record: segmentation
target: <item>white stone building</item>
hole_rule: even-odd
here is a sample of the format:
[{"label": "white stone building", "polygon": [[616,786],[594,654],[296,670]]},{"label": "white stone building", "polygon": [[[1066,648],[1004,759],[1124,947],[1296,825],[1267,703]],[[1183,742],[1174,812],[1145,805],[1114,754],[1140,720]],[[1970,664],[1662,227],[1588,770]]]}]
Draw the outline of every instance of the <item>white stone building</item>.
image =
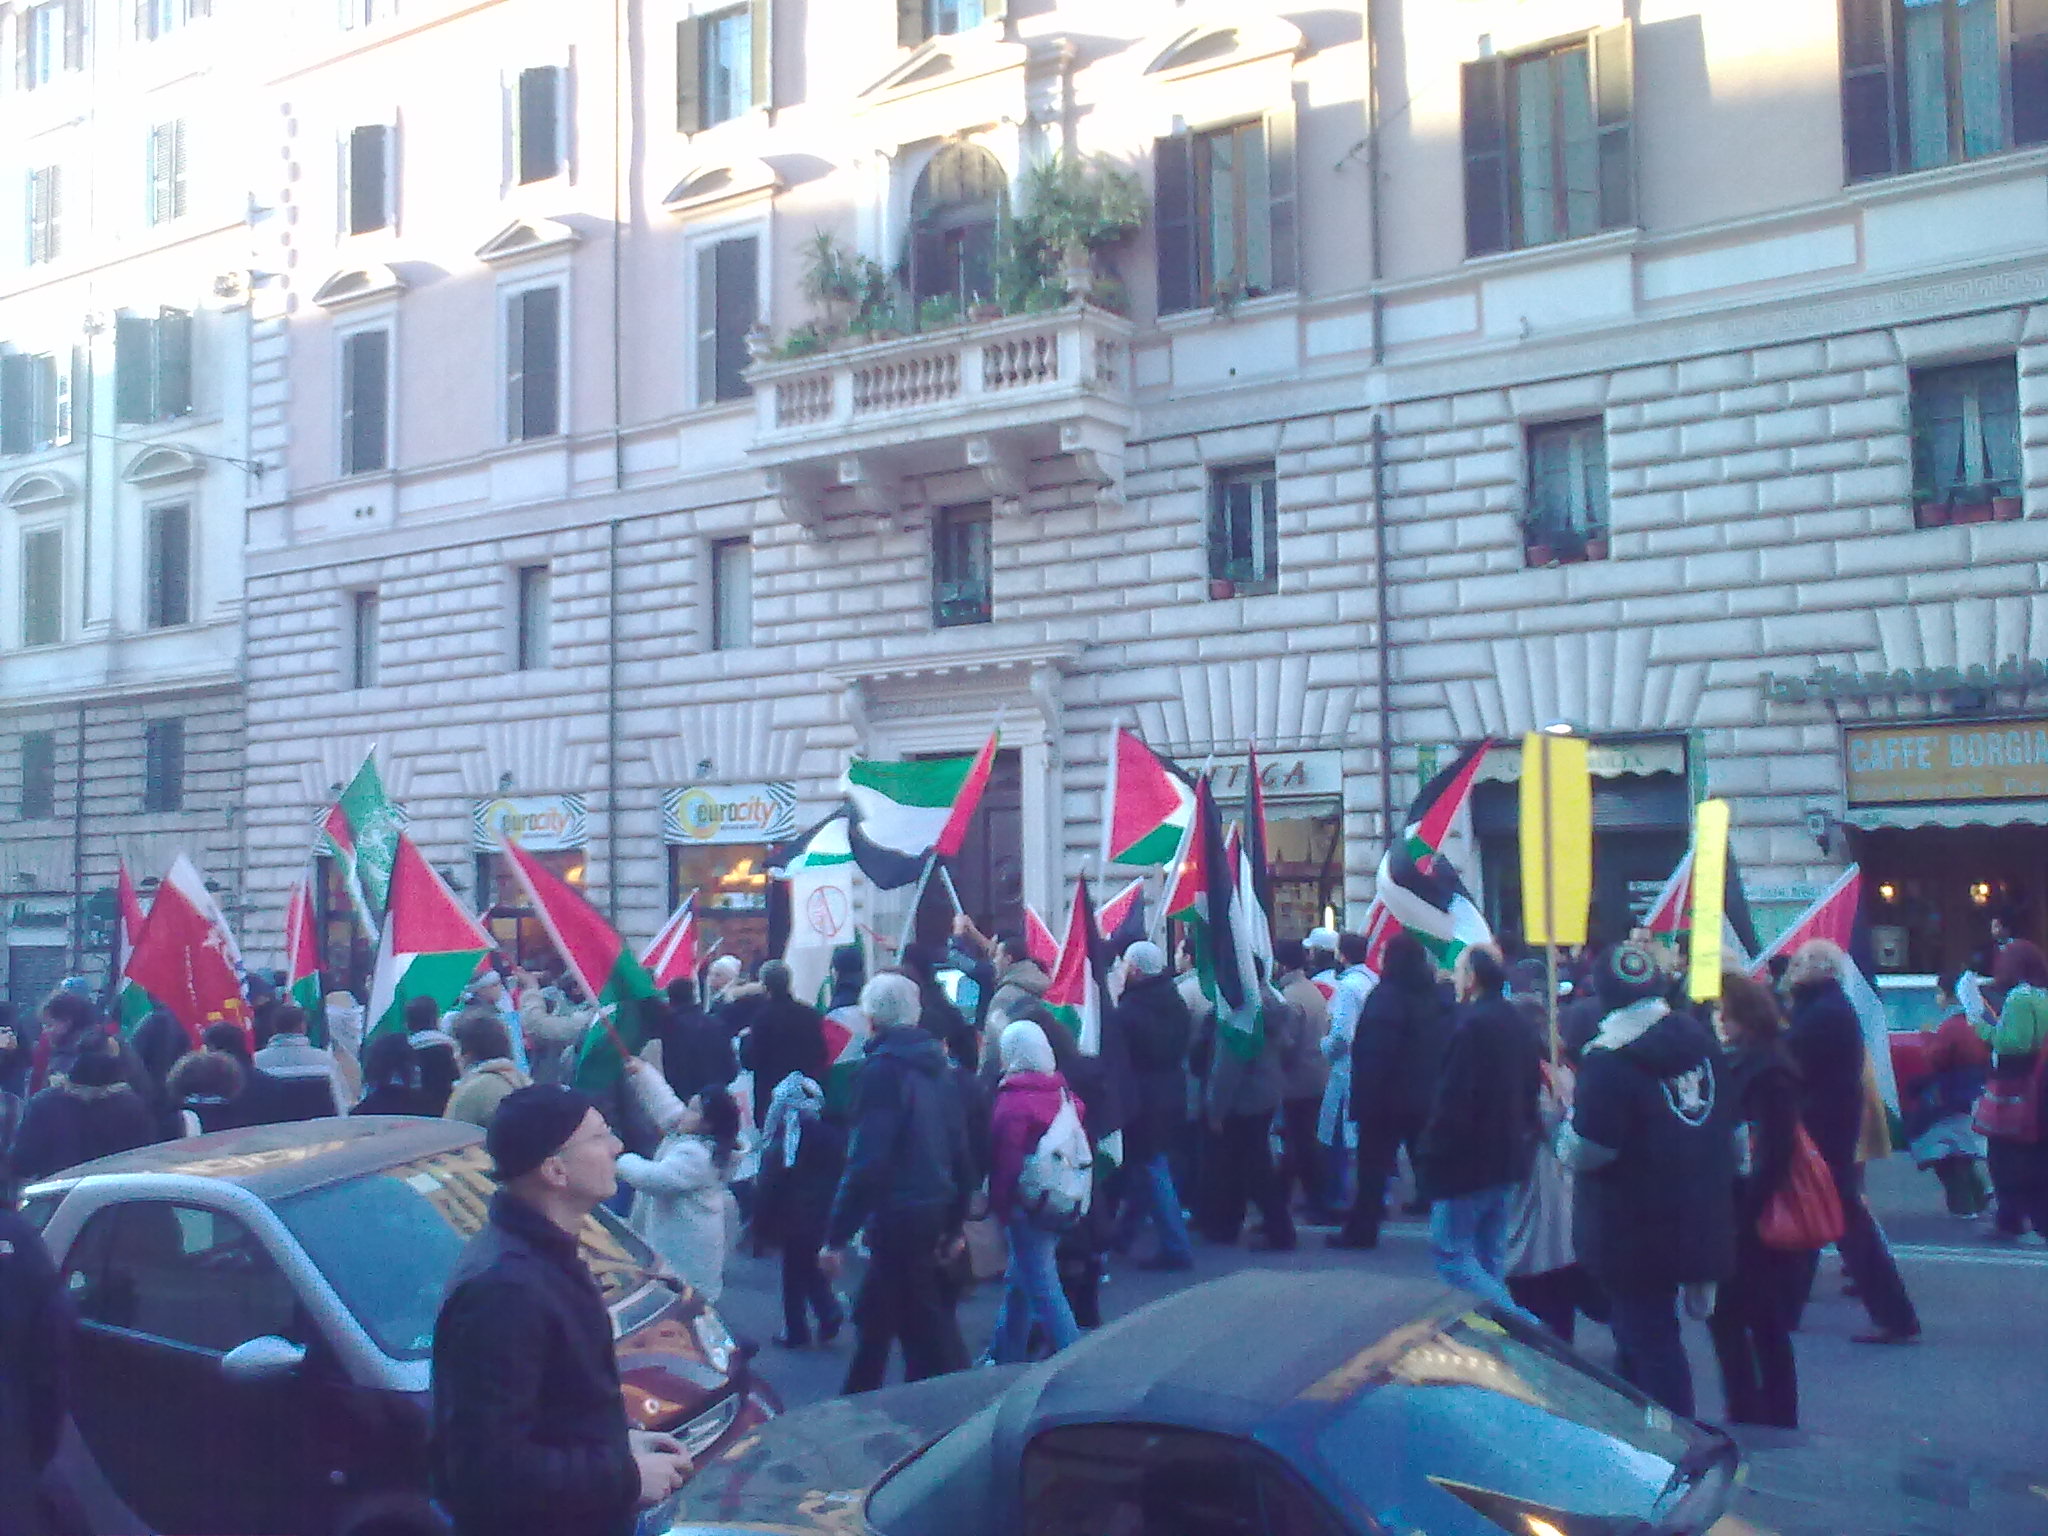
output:
[{"label": "white stone building", "polygon": [[[2037,7],[1972,0],[1719,0],[1391,0],[1284,15],[1279,5],[840,0],[831,6],[632,0],[614,8],[404,2],[289,31],[260,113],[286,150],[256,200],[281,208],[255,342],[287,359],[249,452],[270,463],[249,521],[247,857],[251,903],[277,914],[327,794],[373,743],[425,849],[480,901],[500,899],[489,847],[506,815],[641,938],[682,888],[705,889],[734,948],[758,944],[763,845],[825,810],[846,757],[972,750],[1000,718],[1006,757],[962,878],[976,912],[1053,911],[1098,844],[1106,740],[1120,720],[1191,764],[1260,744],[1273,786],[1288,927],[1364,907],[1388,819],[1454,743],[1565,719],[1598,740],[1599,925],[1611,934],[1678,857],[1699,794],[1729,796],[1751,898],[1782,917],[1853,856],[1870,868],[1905,966],[1953,960],[1988,906],[2048,922],[2048,768],[2033,753],[2048,647],[2048,82]],[[1004,231],[1030,168],[1065,148],[1115,157],[1141,176],[1147,227],[1103,261],[1106,309],[1002,303]],[[823,230],[927,301],[918,315],[805,297],[806,251]],[[1470,873],[1497,919],[1515,921],[1512,787],[1492,781],[1476,796]]]},{"label": "white stone building", "polygon": [[256,7],[240,0],[57,0],[0,6],[0,422],[0,933],[6,945],[0,995],[29,1007],[71,969],[104,974],[117,863],[125,857],[138,881],[153,878],[186,850],[237,908],[240,888],[242,539],[249,470],[247,297],[251,272],[250,77],[241,43]]}]

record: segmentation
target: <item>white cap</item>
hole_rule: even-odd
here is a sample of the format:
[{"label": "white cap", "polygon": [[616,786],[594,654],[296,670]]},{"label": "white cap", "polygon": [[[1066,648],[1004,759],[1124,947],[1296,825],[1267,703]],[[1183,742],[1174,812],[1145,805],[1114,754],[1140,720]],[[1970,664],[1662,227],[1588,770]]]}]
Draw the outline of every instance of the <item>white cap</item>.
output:
[{"label": "white cap", "polygon": [[1305,947],[1312,950],[1320,950],[1332,954],[1338,953],[1339,945],[1339,936],[1333,929],[1326,927],[1316,927],[1309,932],[1304,941]]},{"label": "white cap", "polygon": [[1158,976],[1166,969],[1166,957],[1160,946],[1149,941],[1140,940],[1131,944],[1125,951],[1125,958],[1132,970],[1143,976]]}]

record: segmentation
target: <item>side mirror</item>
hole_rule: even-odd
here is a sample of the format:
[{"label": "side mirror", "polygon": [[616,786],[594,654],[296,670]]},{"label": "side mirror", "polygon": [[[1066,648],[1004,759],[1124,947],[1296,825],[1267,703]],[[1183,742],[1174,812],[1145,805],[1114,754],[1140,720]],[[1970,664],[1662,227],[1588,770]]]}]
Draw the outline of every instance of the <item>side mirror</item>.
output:
[{"label": "side mirror", "polygon": [[221,1360],[221,1372],[227,1380],[243,1384],[254,1384],[281,1380],[296,1373],[306,1357],[305,1347],[271,1334],[248,1340],[227,1353]]}]

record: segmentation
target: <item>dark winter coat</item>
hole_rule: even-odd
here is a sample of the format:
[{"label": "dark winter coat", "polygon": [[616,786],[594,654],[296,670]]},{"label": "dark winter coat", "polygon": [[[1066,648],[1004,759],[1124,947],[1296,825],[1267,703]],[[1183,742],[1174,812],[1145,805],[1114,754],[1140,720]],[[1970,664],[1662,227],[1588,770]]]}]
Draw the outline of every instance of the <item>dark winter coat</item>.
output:
[{"label": "dark winter coat", "polygon": [[1402,1128],[1418,1123],[1431,1112],[1453,1029],[1452,1006],[1438,985],[1410,990],[1384,981],[1366,996],[1352,1040],[1351,1118],[1363,1125],[1381,1124]]},{"label": "dark winter coat", "polygon": [[492,1199],[488,1224],[463,1249],[437,1322],[432,1356],[435,1486],[459,1536],[624,1536],[632,1530],[639,1486],[614,1352],[610,1315],[596,1281],[580,1257],[576,1240],[515,1196],[501,1190]]},{"label": "dark winter coat", "polygon": [[1794,986],[1785,1044],[1801,1074],[1801,1116],[1822,1157],[1838,1172],[1854,1168],[1864,1113],[1864,1042],[1860,1020],[1840,983],[1831,978]]},{"label": "dark winter coat", "polygon": [[[1007,1218],[1012,1210],[1022,1166],[1059,1113],[1068,1085],[1059,1073],[1018,1072],[1004,1077],[995,1099],[991,1129],[990,1207],[996,1216]],[[1077,1115],[1084,1112],[1084,1104],[1075,1095]]]},{"label": "dark winter coat", "polygon": [[843,1247],[860,1227],[875,1215],[917,1211],[937,1214],[945,1228],[957,1229],[964,1220],[968,1198],[975,1184],[961,1090],[943,1047],[919,1026],[898,1026],[877,1030],[868,1045],[856,1082],[847,1164],[834,1198],[826,1236],[829,1246]]},{"label": "dark winter coat", "polygon": [[1433,1201],[1521,1183],[1529,1176],[1540,1132],[1541,1045],[1514,1008],[1503,998],[1493,997],[1467,1004],[1451,1030],[1432,1106],[1413,1152],[1420,1191]]},{"label": "dark winter coat", "polygon": [[1692,1016],[1666,1013],[1648,1023],[1623,1011],[1610,1015],[1586,1051],[1577,1079],[1569,1161],[1577,1170],[1574,1234],[1578,1259],[1610,1290],[1639,1290],[1728,1277],[1734,1262],[1735,1156],[1722,1056],[1712,1033]]},{"label": "dark winter coat", "polygon": [[1739,1240],[1753,1237],[1763,1210],[1784,1185],[1790,1173],[1800,1121],[1798,1068],[1781,1046],[1744,1046],[1729,1051],[1724,1058],[1723,1092],[1729,1106],[1729,1120],[1736,1145],[1736,1185],[1735,1218]]},{"label": "dark winter coat", "polygon": [[822,1116],[803,1125],[794,1167],[784,1167],[779,1137],[764,1148],[752,1226],[763,1243],[814,1246],[821,1244],[834,1198],[845,1165],[848,1141],[846,1126],[834,1117]]},{"label": "dark winter coat", "polygon": [[12,1156],[14,1176],[26,1183],[93,1159],[151,1144],[163,1138],[157,1118],[131,1087],[122,1082],[90,1087],[75,1084],[62,1073],[53,1073],[50,1086],[33,1096],[25,1105]]},{"label": "dark winter coat", "polygon": [[[662,1043],[662,1071],[666,1081],[679,1100],[687,1104],[707,1087],[730,1085],[740,1072],[739,1063],[730,1034],[695,1005],[685,1009],[668,1008],[655,1032]],[[771,1095],[774,1083],[768,1084]]]},{"label": "dark winter coat", "polygon": [[452,1038],[439,1028],[411,1033],[410,1038],[426,1109],[422,1112],[433,1117],[441,1117],[460,1073],[458,1057]]},{"label": "dark winter coat", "polygon": [[64,1417],[65,1380],[71,1334],[70,1319],[56,1271],[37,1230],[17,1212],[0,1207],[0,1363],[0,1518],[0,1531],[9,1536],[41,1536],[48,1528],[37,1492],[36,1482],[55,1454]]},{"label": "dark winter coat", "polygon": [[1114,1010],[1108,1027],[1120,1036],[1131,1070],[1132,1100],[1126,1126],[1126,1161],[1140,1166],[1167,1148],[1185,1121],[1188,1083],[1187,1059],[1194,1028],[1192,1017],[1171,976],[1131,976]]},{"label": "dark winter coat", "polygon": [[1197,1049],[1206,1055],[1210,1064],[1204,1092],[1205,1111],[1213,1124],[1234,1117],[1271,1115],[1278,1111],[1284,1096],[1284,1064],[1307,1027],[1301,1010],[1270,988],[1265,995],[1263,1039],[1257,1055],[1247,1059],[1223,1039],[1215,1014],[1204,1020],[1199,1028]]},{"label": "dark winter coat", "polygon": [[806,1004],[770,993],[763,997],[751,1016],[749,1031],[740,1049],[740,1061],[753,1074],[754,1125],[765,1124],[768,1107],[776,1086],[793,1071],[822,1084],[828,1065],[822,1015]]},{"label": "dark winter coat", "polygon": [[351,1115],[419,1116],[439,1118],[440,1111],[431,1108],[432,1101],[423,1089],[412,1085],[386,1082],[372,1087],[350,1111]]}]

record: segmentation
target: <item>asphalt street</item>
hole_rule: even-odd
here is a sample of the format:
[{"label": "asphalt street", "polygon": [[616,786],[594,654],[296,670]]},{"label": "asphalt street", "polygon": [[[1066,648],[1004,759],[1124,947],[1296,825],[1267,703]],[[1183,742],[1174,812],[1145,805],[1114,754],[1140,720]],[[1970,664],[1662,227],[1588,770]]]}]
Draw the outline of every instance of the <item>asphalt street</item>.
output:
[{"label": "asphalt street", "polygon": [[[1843,1295],[1839,1265],[1829,1256],[1797,1341],[1804,1429],[1797,1434],[1745,1433],[1749,1483],[1737,1508],[1759,1526],[1784,1536],[2048,1536],[2048,1246],[2003,1247],[1982,1242],[1979,1223],[1959,1222],[1942,1212],[1937,1184],[1899,1155],[1871,1170],[1872,1197],[1923,1321],[1924,1340],[1913,1347],[1875,1348],[1848,1342],[1868,1325],[1859,1303]],[[1311,1228],[1294,1254],[1268,1254],[1198,1245],[1194,1275],[1152,1275],[1116,1261],[1102,1299],[1106,1315],[1116,1316],[1181,1286],[1247,1267],[1348,1270],[1370,1285],[1374,1276],[1426,1274],[1430,1269],[1423,1223],[1396,1221],[1373,1253],[1330,1252]],[[766,1342],[780,1327],[776,1260],[735,1256],[721,1308],[736,1333],[763,1342],[757,1365],[793,1407],[837,1394],[850,1343],[850,1330],[831,1348],[788,1353]],[[1720,1411],[1718,1379],[1704,1326],[1687,1325],[1702,1416],[1712,1421]],[[970,1350],[986,1343],[999,1295],[995,1284],[980,1287],[960,1308]],[[1606,1331],[1582,1321],[1578,1345],[1598,1362],[1612,1362]]]}]

